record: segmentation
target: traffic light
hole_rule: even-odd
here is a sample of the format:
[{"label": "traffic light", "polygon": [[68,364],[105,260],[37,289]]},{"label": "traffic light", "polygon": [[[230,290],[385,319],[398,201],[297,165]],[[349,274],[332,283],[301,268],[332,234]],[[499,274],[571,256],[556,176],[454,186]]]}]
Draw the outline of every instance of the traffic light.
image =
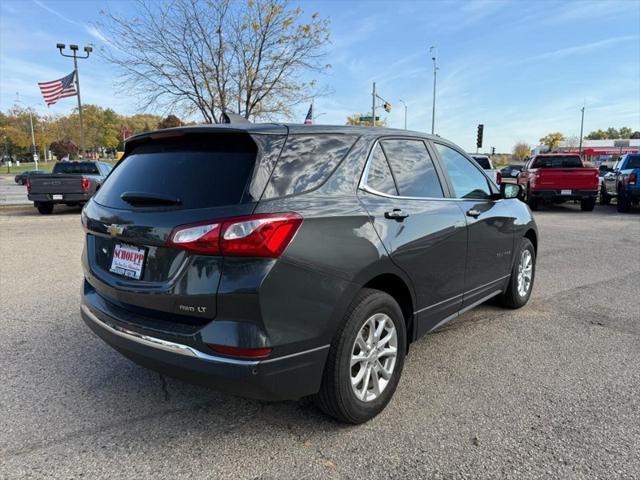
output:
[{"label": "traffic light", "polygon": [[492,147],[492,155],[495,155],[495,147]]},{"label": "traffic light", "polygon": [[482,147],[483,137],[483,132],[484,126],[483,124],[479,124],[477,130],[477,143],[476,141],[477,148],[481,148]]},{"label": "traffic light", "polygon": [[390,103],[386,103],[386,101],[383,105],[384,110],[388,113],[392,110],[392,105]]}]

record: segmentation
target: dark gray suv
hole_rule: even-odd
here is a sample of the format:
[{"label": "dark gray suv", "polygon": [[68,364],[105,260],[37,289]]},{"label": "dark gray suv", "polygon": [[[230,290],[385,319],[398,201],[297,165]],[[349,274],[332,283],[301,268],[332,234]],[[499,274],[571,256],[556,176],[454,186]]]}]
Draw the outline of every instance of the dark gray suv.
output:
[{"label": "dark gray suv", "polygon": [[398,385],[409,343],[494,296],[509,308],[519,308],[528,301],[534,280],[538,233],[529,208],[517,198],[521,187],[507,183],[498,188],[462,149],[439,137],[392,129],[264,124],[233,124],[179,128],[138,135],[127,141],[124,156],[83,211],[82,220],[86,233],[83,261],[85,277],[81,310],[83,319],[94,332],[129,359],[163,373],[212,386],[229,393],[266,400],[296,399],[312,395],[322,410],[342,421],[360,424],[384,409]]}]

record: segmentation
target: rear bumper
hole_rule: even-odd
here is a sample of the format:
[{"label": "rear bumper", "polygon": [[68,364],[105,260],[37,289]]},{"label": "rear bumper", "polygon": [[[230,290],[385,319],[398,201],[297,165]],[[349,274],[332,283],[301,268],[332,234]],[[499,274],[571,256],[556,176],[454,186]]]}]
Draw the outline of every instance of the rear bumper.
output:
[{"label": "rear bumper", "polygon": [[548,201],[559,201],[580,200],[595,199],[598,194],[598,190],[575,190],[565,189],[571,191],[571,193],[563,193],[563,190],[557,190],[535,190],[530,192],[532,196]]},{"label": "rear bumper", "polygon": [[191,342],[181,342],[155,331],[143,331],[138,327],[126,323],[97,308],[90,296],[84,295],[81,307],[81,316],[91,330],[117,351],[138,364],[165,374],[193,383],[202,384],[230,394],[262,400],[292,400],[316,393],[319,389],[329,345],[319,347],[279,357],[262,360],[247,360],[209,354],[192,342],[197,335],[191,336]]},{"label": "rear bumper", "polygon": [[84,193],[67,193],[61,194],[63,199],[55,199],[54,201],[53,194],[45,193],[34,193],[36,194],[28,193],[28,199],[33,202],[52,203],[75,203],[86,202],[90,199],[93,194],[92,192],[88,192]]}]

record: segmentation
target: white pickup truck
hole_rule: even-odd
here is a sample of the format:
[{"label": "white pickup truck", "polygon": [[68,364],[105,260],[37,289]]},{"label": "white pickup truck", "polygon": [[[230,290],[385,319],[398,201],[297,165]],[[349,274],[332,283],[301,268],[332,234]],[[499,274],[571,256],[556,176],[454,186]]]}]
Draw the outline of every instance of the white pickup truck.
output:
[{"label": "white pickup truck", "polygon": [[495,169],[490,158],[486,155],[474,154],[470,154],[473,159],[481,166],[495,183],[499,185],[502,179],[499,171]]}]

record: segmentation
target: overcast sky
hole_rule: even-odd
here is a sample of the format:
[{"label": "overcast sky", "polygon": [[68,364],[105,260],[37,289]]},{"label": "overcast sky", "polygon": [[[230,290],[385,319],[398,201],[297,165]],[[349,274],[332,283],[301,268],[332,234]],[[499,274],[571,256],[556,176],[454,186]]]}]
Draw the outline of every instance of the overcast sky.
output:
[{"label": "overcast sky", "polygon": [[[477,123],[485,124],[485,149],[495,146],[499,152],[510,152],[515,142],[522,140],[534,144],[549,131],[560,131],[569,136],[579,135],[581,106],[586,103],[585,132],[600,128],[628,126],[640,131],[640,1],[501,1],[474,1],[388,2],[312,1],[299,2],[307,13],[315,11],[331,19],[332,44],[328,46],[327,62],[334,66],[320,81],[332,89],[333,94],[316,100],[318,123],[344,124],[346,115],[371,111],[371,81],[376,81],[380,95],[394,105],[387,119],[389,126],[402,128],[404,120],[403,99],[408,105],[408,128],[428,132],[431,124],[432,63],[429,54],[430,45],[438,46],[439,60],[436,132],[474,152]],[[57,79],[72,71],[72,61],[58,55],[55,43],[104,46],[106,34],[95,27],[102,8],[133,15],[133,4],[126,0],[102,1],[1,0],[0,5],[0,110],[13,106],[18,91],[22,100],[42,112],[46,111],[36,82]],[[80,63],[82,102],[98,104],[126,114],[136,113],[136,99],[114,89],[117,72],[96,55]],[[69,113],[76,104],[75,98],[67,98],[48,110],[54,113]],[[305,104],[292,121],[302,122],[308,108]]]}]

